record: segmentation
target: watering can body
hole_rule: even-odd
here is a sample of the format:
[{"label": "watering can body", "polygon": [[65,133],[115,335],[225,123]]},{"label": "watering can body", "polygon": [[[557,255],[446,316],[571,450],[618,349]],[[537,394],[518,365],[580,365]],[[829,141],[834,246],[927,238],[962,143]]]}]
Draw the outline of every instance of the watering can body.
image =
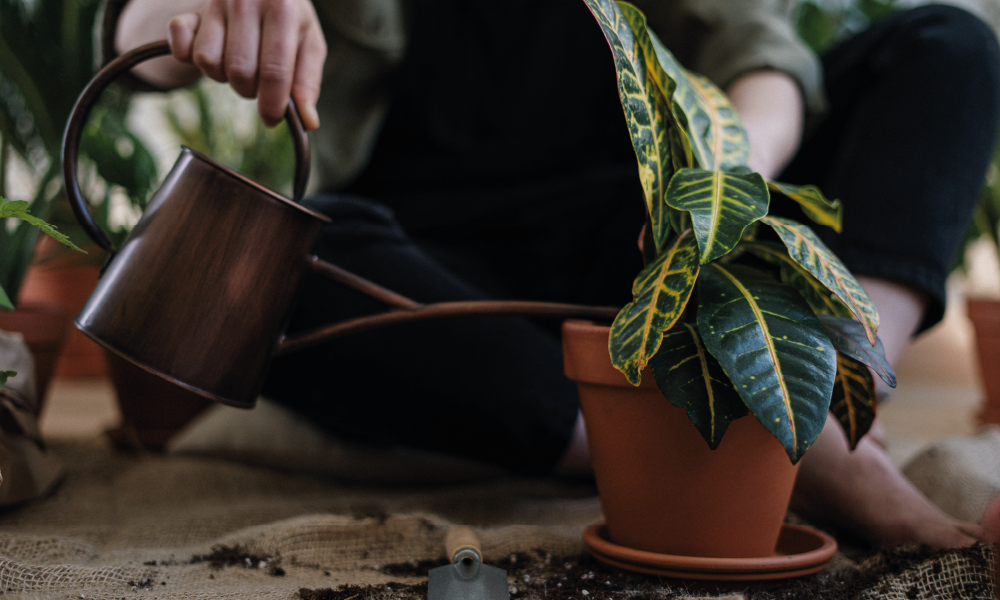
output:
[{"label": "watering can body", "polygon": [[284,328],[285,315],[301,279],[309,267],[310,249],[327,218],[272,192],[186,147],[132,232],[105,269],[94,292],[75,321],[78,328],[100,344],[144,368],[214,400],[241,407],[253,406],[272,354]]}]

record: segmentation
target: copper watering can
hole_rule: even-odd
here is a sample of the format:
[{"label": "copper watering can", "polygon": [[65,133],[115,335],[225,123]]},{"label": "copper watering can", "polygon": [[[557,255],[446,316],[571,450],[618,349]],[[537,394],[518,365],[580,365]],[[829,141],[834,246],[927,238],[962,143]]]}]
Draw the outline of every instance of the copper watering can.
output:
[{"label": "copper watering can", "polygon": [[[294,103],[290,102],[286,117],[293,138],[296,164],[292,201],[198,152],[185,148],[122,247],[116,250],[89,212],[77,179],[78,146],[90,110],[108,83],[140,62],[169,53],[167,42],[156,42],[122,55],[101,70],[82,92],[75,105],[64,134],[62,156],[64,184],[74,212],[87,234],[111,255],[97,285],[74,324],[98,344],[150,372],[205,397],[229,405],[248,408],[254,406],[271,358],[342,336],[405,321],[470,314],[514,314],[613,319],[618,308],[524,301],[464,301],[421,304],[313,256],[311,250],[328,217],[300,205],[310,172],[308,141]],[[323,276],[376,298],[391,308],[387,312],[336,323],[293,337],[284,336],[284,328],[298,284],[308,274]]]}]

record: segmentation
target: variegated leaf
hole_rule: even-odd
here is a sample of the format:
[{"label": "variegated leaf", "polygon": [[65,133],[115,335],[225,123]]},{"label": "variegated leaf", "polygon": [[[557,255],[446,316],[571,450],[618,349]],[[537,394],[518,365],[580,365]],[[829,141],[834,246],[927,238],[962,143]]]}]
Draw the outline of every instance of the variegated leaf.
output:
[{"label": "variegated leaf", "polygon": [[787,247],[780,243],[763,241],[743,241],[739,246],[756,256],[778,266],[782,282],[796,289],[816,314],[827,314],[842,317],[851,317],[852,313],[841,301],[837,299],[829,289],[821,283],[809,272],[791,258],[788,253]]},{"label": "variegated leaf", "polygon": [[707,140],[710,145],[710,151],[715,163],[714,170],[729,171],[735,167],[748,165],[750,150],[748,135],[736,110],[730,103],[726,95],[714,84],[703,76],[689,72],[689,79],[695,92],[702,100],[711,119],[711,130]]},{"label": "variegated leaf", "polygon": [[781,442],[792,462],[797,462],[821,431],[827,416],[836,370],[836,353],[816,316],[796,291],[762,272],[748,267],[713,263],[703,268],[699,278],[698,328],[706,347],[719,362],[752,414]]},{"label": "variegated leaf", "polygon": [[735,247],[746,227],[767,214],[769,199],[766,183],[760,174],[753,173],[731,173],[693,169],[682,169],[675,174],[667,189],[666,203],[672,208],[689,211],[701,253],[701,263],[705,264],[728,253]]},{"label": "variegated leaf", "polygon": [[686,409],[687,415],[712,449],[716,449],[730,422],[747,414],[748,410],[716,359],[707,351],[694,325],[687,323],[679,323],[663,334],[663,340],[659,350],[649,362],[658,385],[666,398],[675,406]]},{"label": "variegated leaf", "polygon": [[612,325],[609,342],[609,349],[613,365],[634,385],[639,385],[642,371],[660,347],[663,333],[676,323],[687,304],[699,271],[698,250],[692,234],[689,230],[674,240],[673,245],[654,262],[646,266],[636,278],[633,288],[633,300],[620,311]]},{"label": "variegated leaf", "polygon": [[[670,129],[672,119],[669,93],[676,85],[659,66],[641,13],[630,5],[619,5],[611,0],[583,0],[597,20],[611,49],[616,68],[619,95],[638,162],[640,180],[653,227],[653,236],[658,249],[662,248],[669,233],[669,225],[664,203],[665,188],[673,172]],[[628,10],[633,22],[627,19],[622,10]]]},{"label": "variegated leaf", "polygon": [[897,384],[893,369],[886,358],[881,340],[877,338],[874,346],[867,343],[866,332],[860,323],[851,319],[825,315],[819,315],[820,321],[827,330],[827,334],[836,349],[841,353],[868,366],[888,385],[894,388]]},{"label": "variegated leaf", "polygon": [[868,368],[861,363],[838,352],[838,366],[830,409],[842,427],[848,439],[851,451],[855,449],[859,441],[870,429],[876,416],[877,404],[874,381]]},{"label": "variegated leaf", "polygon": [[842,223],[843,207],[839,200],[829,201],[817,187],[811,185],[799,186],[778,182],[768,181],[768,187],[773,192],[777,192],[797,202],[805,214],[816,223],[830,227],[840,234],[842,230]]},{"label": "variegated leaf", "polygon": [[774,229],[788,249],[789,255],[800,265],[812,274],[838,297],[851,311],[864,327],[867,337],[871,344],[875,345],[878,326],[878,315],[874,305],[864,289],[840,260],[820,239],[809,227],[788,219],[768,216],[761,220]]},{"label": "variegated leaf", "polygon": [[661,66],[677,84],[672,97],[672,112],[680,129],[686,134],[686,141],[696,162],[690,162],[683,166],[726,171],[738,166],[748,165],[750,149],[748,137],[738,114],[725,94],[707,78],[684,69],[653,33],[651,39]]}]

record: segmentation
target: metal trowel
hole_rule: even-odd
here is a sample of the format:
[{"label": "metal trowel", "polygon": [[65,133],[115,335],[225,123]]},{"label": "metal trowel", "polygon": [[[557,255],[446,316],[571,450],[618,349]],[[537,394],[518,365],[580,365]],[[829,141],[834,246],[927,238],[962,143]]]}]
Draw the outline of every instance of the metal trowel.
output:
[{"label": "metal trowel", "polygon": [[509,600],[509,590],[505,570],[482,564],[482,554],[478,538],[469,526],[456,526],[449,530],[445,540],[446,552],[452,564],[430,569],[428,576],[428,600]]}]

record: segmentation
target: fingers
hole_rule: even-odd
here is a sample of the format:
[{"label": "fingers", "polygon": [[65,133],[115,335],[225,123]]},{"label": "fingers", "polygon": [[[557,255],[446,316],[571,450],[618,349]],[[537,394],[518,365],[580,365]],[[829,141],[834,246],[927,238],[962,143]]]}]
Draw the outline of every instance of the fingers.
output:
[{"label": "fingers", "polygon": [[225,47],[227,18],[226,11],[221,0],[213,0],[202,13],[200,23],[194,39],[192,54],[192,62],[201,69],[203,73],[217,81],[226,82],[227,80],[223,62],[223,55]]},{"label": "fingers", "polygon": [[306,130],[311,130],[320,126],[316,109],[327,48],[315,11],[308,0],[209,0],[200,11],[175,16],[169,23],[168,36],[173,56],[180,61],[196,65],[203,73],[220,82],[229,82],[235,91],[246,98],[258,97],[258,112],[266,125],[273,126],[283,119],[290,95],[296,101]]},{"label": "fingers", "polygon": [[201,16],[197,13],[186,13],[175,17],[168,22],[168,40],[173,57],[183,63],[192,63],[192,54],[195,35],[199,27]]},{"label": "fingers", "polygon": [[258,7],[249,2],[229,2],[226,14],[225,45],[223,71],[226,78],[235,91],[247,99],[257,96],[259,61],[263,57],[261,51],[261,35],[262,17]]},{"label": "fingers", "polygon": [[264,123],[269,126],[275,125],[283,118],[295,75],[296,56],[298,52],[300,22],[291,2],[275,2],[264,15],[258,71],[260,80],[260,88],[258,98],[258,110]]},{"label": "fingers", "polygon": [[320,92],[323,67],[327,53],[327,48],[321,30],[317,27],[311,30],[300,47],[295,66],[295,74],[291,94],[297,105],[306,130],[313,130],[319,127],[320,123],[316,107]]}]

